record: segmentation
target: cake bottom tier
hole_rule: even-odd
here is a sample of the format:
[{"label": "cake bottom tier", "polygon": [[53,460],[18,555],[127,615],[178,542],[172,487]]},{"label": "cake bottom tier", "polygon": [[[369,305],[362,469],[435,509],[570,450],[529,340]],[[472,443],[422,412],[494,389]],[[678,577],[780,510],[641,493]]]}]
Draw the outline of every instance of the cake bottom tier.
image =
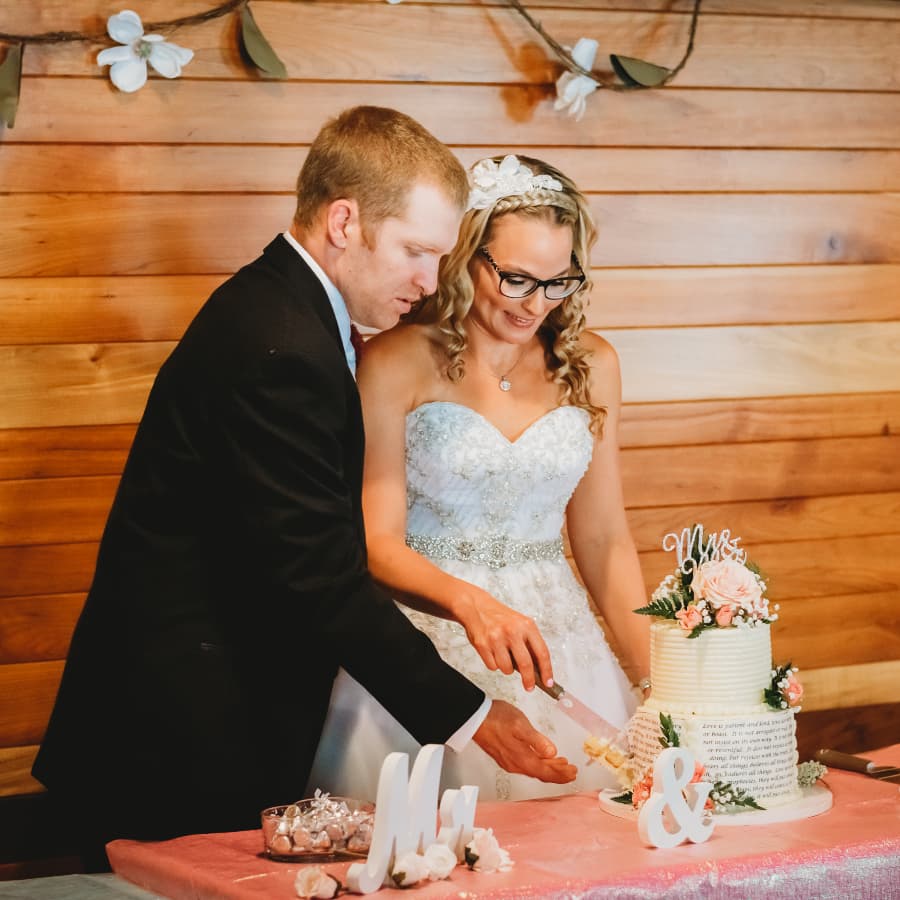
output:
[{"label": "cake bottom tier", "polygon": [[[688,748],[706,768],[705,781],[728,783],[747,792],[760,805],[766,808],[796,801],[801,795],[797,780],[797,752],[794,711],[790,709],[733,717],[670,713],[682,746]],[[660,743],[661,732],[660,711],[645,704],[637,710],[628,727],[629,738],[637,772],[647,771],[663,747]]]}]

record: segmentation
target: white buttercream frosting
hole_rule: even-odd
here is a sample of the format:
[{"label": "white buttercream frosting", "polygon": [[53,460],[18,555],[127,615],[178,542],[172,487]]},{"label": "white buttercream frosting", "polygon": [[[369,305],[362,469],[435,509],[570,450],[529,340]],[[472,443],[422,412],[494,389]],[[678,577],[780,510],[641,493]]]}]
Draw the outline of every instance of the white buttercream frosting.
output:
[{"label": "white buttercream frosting", "polygon": [[651,626],[651,667],[652,695],[638,710],[629,726],[629,737],[637,772],[646,771],[660,751],[660,712],[672,717],[681,745],[690,749],[706,767],[708,780],[726,782],[746,792],[766,808],[797,800],[801,795],[797,782],[797,754],[794,709],[774,711],[764,703],[764,691],[771,681],[771,643],[769,625],[705,629],[694,639],[675,622],[656,619]]}]

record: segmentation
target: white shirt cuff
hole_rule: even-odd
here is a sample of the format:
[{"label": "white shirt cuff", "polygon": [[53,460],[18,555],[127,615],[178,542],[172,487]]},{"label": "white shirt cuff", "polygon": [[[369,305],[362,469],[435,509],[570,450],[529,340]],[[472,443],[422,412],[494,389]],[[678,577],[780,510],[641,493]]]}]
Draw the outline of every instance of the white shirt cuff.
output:
[{"label": "white shirt cuff", "polygon": [[482,704],[478,709],[450,738],[445,741],[446,745],[456,752],[461,752],[470,741],[487,716],[491,708],[492,700],[486,696]]}]

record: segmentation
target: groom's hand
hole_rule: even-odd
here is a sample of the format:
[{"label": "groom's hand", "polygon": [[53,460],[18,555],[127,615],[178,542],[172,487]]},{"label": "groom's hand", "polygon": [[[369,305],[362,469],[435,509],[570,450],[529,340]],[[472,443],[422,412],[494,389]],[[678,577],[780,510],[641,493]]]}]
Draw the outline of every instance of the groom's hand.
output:
[{"label": "groom's hand", "polygon": [[525,715],[514,706],[504,701],[493,700],[490,711],[474,736],[475,742],[508,772],[527,775],[545,782],[564,784],[574,780],[578,770],[564,758],[558,757],[555,745],[533,727]]}]

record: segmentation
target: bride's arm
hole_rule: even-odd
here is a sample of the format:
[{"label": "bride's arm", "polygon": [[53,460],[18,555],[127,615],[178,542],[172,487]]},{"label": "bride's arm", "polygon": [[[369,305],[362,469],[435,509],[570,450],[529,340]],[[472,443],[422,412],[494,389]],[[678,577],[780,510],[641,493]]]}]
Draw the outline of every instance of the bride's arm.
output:
[{"label": "bride's arm", "polygon": [[358,374],[366,437],[363,504],[370,569],[374,577],[401,596],[404,603],[431,614],[459,622],[487,667],[510,675],[517,668],[528,691],[535,684],[535,662],[543,682],[552,682],[552,666],[546,645],[534,621],[510,608],[479,588],[445,572],[405,544],[407,502],[405,460],[405,415],[425,399],[419,394],[434,377],[435,365],[426,337],[416,328],[402,328],[381,335],[368,343]]},{"label": "bride's arm", "polygon": [[618,359],[614,349],[605,340],[586,332],[582,338],[593,352],[590,360],[592,369],[591,392],[592,403],[606,407],[607,413],[601,436],[596,438],[591,463],[570,501],[567,511],[568,536],[576,564],[587,589],[611,632],[625,670],[634,683],[649,675],[649,625],[647,617],[633,614],[633,609],[646,604],[645,588],[637,554],[625,514],[619,461],[618,432],[621,401],[621,380]]}]

